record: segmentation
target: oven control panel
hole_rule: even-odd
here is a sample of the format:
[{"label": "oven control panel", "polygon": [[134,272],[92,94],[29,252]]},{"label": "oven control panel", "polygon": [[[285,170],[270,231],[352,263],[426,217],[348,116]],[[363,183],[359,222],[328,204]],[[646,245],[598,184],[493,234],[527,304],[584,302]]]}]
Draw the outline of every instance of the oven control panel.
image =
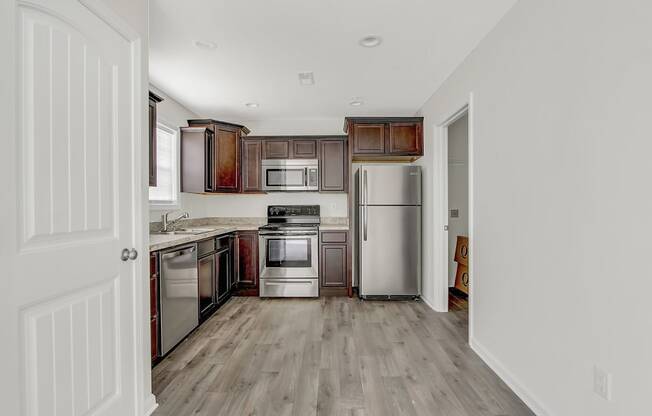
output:
[{"label": "oven control panel", "polygon": [[319,218],[320,214],[320,205],[277,205],[275,206],[268,206],[268,218],[281,217],[294,217],[298,216],[305,217],[315,217]]}]

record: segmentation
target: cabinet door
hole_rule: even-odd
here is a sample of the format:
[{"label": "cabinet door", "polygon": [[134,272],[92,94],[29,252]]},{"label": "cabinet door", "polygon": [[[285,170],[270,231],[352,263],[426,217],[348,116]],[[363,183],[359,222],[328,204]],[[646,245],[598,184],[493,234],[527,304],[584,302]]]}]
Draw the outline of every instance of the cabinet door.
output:
[{"label": "cabinet door", "polygon": [[180,167],[181,191],[198,193],[211,192],[214,186],[214,135],[213,131],[203,127],[199,128],[181,128],[180,159],[181,163]]},{"label": "cabinet door", "polygon": [[321,265],[321,283],[322,287],[347,287],[347,245],[331,244],[322,244],[321,249],[320,257]]},{"label": "cabinet door", "polygon": [[156,101],[150,97],[149,102],[149,186],[157,186],[157,116]]},{"label": "cabinet door", "polygon": [[383,122],[382,124],[354,124],[353,129],[353,154],[381,154],[385,153],[385,130],[386,126]]},{"label": "cabinet door", "polygon": [[261,174],[262,144],[260,140],[243,140],[242,165],[242,192],[262,192]]},{"label": "cabinet door", "polygon": [[215,254],[216,262],[217,300],[220,304],[226,299],[230,292],[230,285],[231,281],[230,274],[231,274],[230,251],[228,247],[222,249]]},{"label": "cabinet door", "polygon": [[293,152],[292,157],[295,159],[313,159],[317,158],[317,144],[316,140],[292,140],[292,148]]},{"label": "cabinet door", "polygon": [[151,360],[153,361],[158,358],[158,322],[156,317],[150,319],[150,332],[151,340],[150,344],[151,352]]},{"label": "cabinet door", "polygon": [[152,362],[158,358],[158,272],[158,258],[156,253],[150,253],[150,316],[151,356]]},{"label": "cabinet door", "polygon": [[238,289],[258,289],[258,261],[259,255],[258,250],[258,235],[257,231],[245,232],[238,232],[237,242],[238,276]]},{"label": "cabinet door", "polygon": [[346,142],[342,140],[320,140],[320,167],[319,171],[320,179],[319,190],[329,192],[345,192],[347,188],[347,179],[348,161],[346,155]]},{"label": "cabinet door", "polygon": [[420,123],[406,123],[392,122],[389,126],[389,146],[388,153],[392,154],[409,155],[422,155],[422,146],[423,138]]},{"label": "cabinet door", "polygon": [[199,304],[200,316],[210,312],[215,303],[215,273],[216,269],[215,264],[215,258],[213,255],[209,255],[198,260],[199,293]]},{"label": "cabinet door", "polygon": [[238,192],[240,179],[240,141],[239,132],[233,129],[226,128],[216,125],[215,130],[215,138],[214,187],[217,192]]},{"label": "cabinet door", "polygon": [[264,154],[263,158],[268,159],[288,159],[291,157],[290,150],[290,140],[264,140]]}]

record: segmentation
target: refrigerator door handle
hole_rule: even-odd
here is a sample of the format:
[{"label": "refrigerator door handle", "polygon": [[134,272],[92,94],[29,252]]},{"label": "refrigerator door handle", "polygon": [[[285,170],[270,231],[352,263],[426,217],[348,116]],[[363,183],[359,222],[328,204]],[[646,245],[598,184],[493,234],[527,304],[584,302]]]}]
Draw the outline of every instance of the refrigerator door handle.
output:
[{"label": "refrigerator door handle", "polygon": [[368,210],[367,204],[368,198],[367,173],[366,169],[363,173],[364,190],[363,191],[364,195],[363,210],[363,237],[364,241],[367,241],[367,236]]}]

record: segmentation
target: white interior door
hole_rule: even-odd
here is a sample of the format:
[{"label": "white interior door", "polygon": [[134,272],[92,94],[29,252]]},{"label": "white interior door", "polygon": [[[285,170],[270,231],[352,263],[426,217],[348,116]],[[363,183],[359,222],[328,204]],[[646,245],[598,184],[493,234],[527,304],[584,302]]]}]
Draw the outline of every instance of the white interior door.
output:
[{"label": "white interior door", "polygon": [[116,30],[116,25],[76,0],[2,0],[2,50],[10,51],[0,64],[3,85],[1,113],[5,135],[0,161],[2,177],[7,185],[0,193],[7,213],[2,222],[7,231],[1,234],[3,274],[0,298],[3,334],[2,361],[8,361],[2,375],[6,396],[2,401],[3,415],[134,415],[136,410],[136,382],[135,279],[138,261],[120,259],[122,249],[135,247],[135,216],[134,191],[137,162],[132,156],[139,118],[135,76],[138,58],[133,51],[133,43]]}]

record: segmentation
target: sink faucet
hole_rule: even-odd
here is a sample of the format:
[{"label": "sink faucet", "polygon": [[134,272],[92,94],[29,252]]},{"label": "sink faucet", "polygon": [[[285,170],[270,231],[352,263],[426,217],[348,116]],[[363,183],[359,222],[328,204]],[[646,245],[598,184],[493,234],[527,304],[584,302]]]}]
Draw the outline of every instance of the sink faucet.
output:
[{"label": "sink faucet", "polygon": [[177,223],[183,219],[186,219],[190,217],[189,213],[187,212],[183,212],[180,216],[175,219],[171,220],[169,220],[169,215],[175,211],[171,211],[163,214],[162,215],[162,232],[166,232],[170,231],[170,228],[174,227]]}]

